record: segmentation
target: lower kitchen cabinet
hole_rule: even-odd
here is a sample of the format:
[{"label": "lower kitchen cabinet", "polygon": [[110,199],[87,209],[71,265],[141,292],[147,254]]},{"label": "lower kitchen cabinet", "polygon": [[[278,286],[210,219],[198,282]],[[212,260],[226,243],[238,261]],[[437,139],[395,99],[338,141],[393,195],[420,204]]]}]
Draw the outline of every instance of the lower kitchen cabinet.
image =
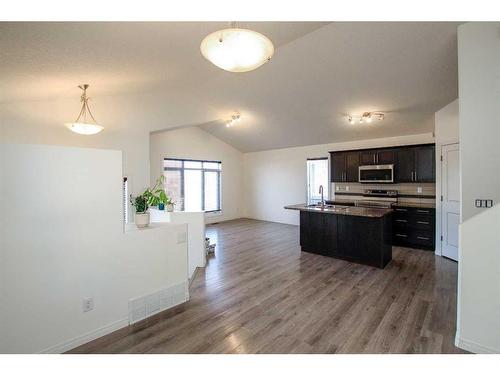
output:
[{"label": "lower kitchen cabinet", "polygon": [[425,249],[428,250],[434,250],[435,246],[435,208],[425,208],[405,207],[399,206],[394,208],[393,221],[393,244],[396,246],[400,246]]}]

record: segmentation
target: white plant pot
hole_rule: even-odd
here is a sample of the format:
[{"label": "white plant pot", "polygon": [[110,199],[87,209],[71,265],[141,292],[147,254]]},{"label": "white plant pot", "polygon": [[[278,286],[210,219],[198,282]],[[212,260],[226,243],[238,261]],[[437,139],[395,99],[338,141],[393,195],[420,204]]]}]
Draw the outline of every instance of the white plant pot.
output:
[{"label": "white plant pot", "polygon": [[150,216],[149,212],[145,212],[147,213],[135,213],[135,223],[138,228],[143,228],[148,226],[150,222]]},{"label": "white plant pot", "polygon": [[174,205],[172,204],[167,204],[166,206],[167,212],[173,212],[174,210]]}]

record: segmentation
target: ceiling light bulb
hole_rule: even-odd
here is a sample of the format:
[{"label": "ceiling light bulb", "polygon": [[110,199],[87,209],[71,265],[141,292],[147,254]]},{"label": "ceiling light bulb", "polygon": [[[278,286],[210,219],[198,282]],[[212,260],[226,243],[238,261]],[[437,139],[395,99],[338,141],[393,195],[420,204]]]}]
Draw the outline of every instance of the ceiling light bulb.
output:
[{"label": "ceiling light bulb", "polygon": [[367,119],[367,122],[370,123],[372,122],[372,119],[370,115]]},{"label": "ceiling light bulb", "polygon": [[274,51],[274,47],[272,42],[265,36],[252,30],[236,28],[231,28],[214,32],[205,37],[201,43],[200,49],[203,56],[208,60],[221,69],[232,72],[247,72],[256,69],[272,58]]}]

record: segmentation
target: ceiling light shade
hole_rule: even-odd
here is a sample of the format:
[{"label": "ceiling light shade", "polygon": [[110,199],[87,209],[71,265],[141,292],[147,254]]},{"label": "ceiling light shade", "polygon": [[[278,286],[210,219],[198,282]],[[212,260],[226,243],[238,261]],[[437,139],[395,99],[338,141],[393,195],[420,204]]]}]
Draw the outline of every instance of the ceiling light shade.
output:
[{"label": "ceiling light shade", "polygon": [[78,116],[75,122],[65,124],[70,130],[76,133],[84,135],[91,135],[96,134],[102,131],[105,127],[98,125],[92,114],[88,105],[88,100],[91,99],[86,96],[86,91],[89,86],[88,84],[85,84],[78,86],[83,92],[81,96],[82,107]]},{"label": "ceiling light shade", "polygon": [[270,39],[259,33],[251,30],[238,28],[231,28],[214,32],[205,37],[201,43],[200,49],[203,56],[208,60],[221,69],[232,72],[247,72],[256,69],[272,58],[274,51],[274,46]]}]

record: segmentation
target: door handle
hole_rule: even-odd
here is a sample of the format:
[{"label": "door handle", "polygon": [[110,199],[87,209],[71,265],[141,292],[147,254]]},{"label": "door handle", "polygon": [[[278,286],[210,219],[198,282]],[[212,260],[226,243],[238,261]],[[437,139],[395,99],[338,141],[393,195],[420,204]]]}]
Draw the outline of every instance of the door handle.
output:
[{"label": "door handle", "polygon": [[424,224],[428,225],[430,223],[427,221],[417,221],[418,224]]},{"label": "door handle", "polygon": [[400,219],[396,219],[397,222],[402,222],[406,223],[407,221],[408,220]]},{"label": "door handle", "polygon": [[405,238],[409,236],[402,234],[396,234],[396,236],[400,237],[404,237]]},{"label": "door handle", "polygon": [[417,212],[422,213],[430,213],[430,211],[429,210],[425,210],[417,209]]},{"label": "door handle", "polygon": [[407,210],[408,209],[401,208],[397,208],[394,210],[399,211],[406,212]]},{"label": "door handle", "polygon": [[425,240],[429,240],[431,238],[425,237],[417,236],[417,239]]}]

